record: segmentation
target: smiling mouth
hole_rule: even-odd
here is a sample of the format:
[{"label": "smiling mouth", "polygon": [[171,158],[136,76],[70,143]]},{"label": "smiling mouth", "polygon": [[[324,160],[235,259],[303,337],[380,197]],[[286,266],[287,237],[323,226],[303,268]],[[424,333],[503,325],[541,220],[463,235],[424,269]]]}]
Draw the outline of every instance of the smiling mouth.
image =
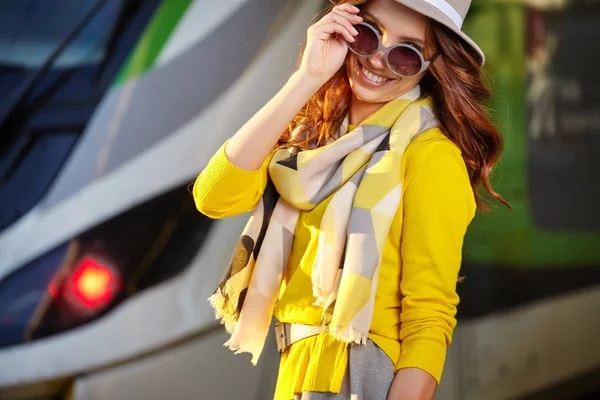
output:
[{"label": "smiling mouth", "polygon": [[396,79],[390,78],[388,78],[378,75],[368,68],[363,65],[357,60],[356,59],[358,69],[362,72],[362,74],[369,82],[378,85],[380,85]]}]

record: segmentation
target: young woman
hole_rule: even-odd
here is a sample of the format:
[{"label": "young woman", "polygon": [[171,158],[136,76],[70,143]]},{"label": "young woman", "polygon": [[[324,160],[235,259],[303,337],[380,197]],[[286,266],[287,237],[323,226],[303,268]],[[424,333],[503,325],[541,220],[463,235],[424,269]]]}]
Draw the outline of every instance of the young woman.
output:
[{"label": "young woman", "polygon": [[439,382],[454,327],[458,298],[456,291],[463,237],[477,207],[486,209],[477,189],[482,185],[492,197],[504,202],[490,187],[489,175],[501,152],[501,137],[482,102],[490,95],[481,78],[484,54],[460,29],[471,0],[353,0],[327,8],[322,18],[309,28],[299,67],[279,93],[221,147],[194,183],[194,196],[199,211],[213,218],[223,218],[253,210],[225,276],[210,300],[231,335],[229,348],[252,353],[254,363],[261,353],[273,314],[278,321],[276,333],[282,355],[275,399],[319,399],[404,400],[431,399]]}]

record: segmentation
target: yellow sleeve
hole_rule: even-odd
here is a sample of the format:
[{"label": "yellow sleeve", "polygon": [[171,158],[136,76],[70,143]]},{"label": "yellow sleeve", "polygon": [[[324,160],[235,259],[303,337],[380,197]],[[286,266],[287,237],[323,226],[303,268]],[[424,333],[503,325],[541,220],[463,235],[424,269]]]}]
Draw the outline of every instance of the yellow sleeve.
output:
[{"label": "yellow sleeve", "polygon": [[458,148],[446,138],[439,139],[417,141],[407,148],[402,236],[401,249],[402,265],[401,292],[403,296],[402,304],[400,338],[402,342],[402,351],[397,369],[415,367],[425,371],[440,381],[445,360],[447,346],[451,343],[453,331],[456,325],[455,317],[459,298],[455,290],[461,262],[463,239],[467,228],[475,213],[476,205],[465,164]]},{"label": "yellow sleeve", "polygon": [[235,216],[253,210],[258,203],[265,189],[268,178],[268,166],[273,154],[266,158],[259,170],[251,171],[240,169],[229,161],[225,152],[227,140],[210,160],[204,170],[199,174],[193,186],[193,197],[198,210],[209,217],[215,219]]}]

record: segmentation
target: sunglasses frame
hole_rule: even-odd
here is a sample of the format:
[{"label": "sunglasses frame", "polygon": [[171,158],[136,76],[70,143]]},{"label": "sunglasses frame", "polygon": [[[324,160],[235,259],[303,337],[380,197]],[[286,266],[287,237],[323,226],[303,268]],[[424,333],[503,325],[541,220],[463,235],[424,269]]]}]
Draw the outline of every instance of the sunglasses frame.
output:
[{"label": "sunglasses frame", "polygon": [[[384,53],[387,66],[394,74],[404,78],[412,78],[422,73],[428,69],[433,61],[441,54],[438,52],[428,61],[425,60],[421,51],[413,46],[408,44],[401,43],[388,47],[382,44],[382,35],[372,26],[368,23],[364,22],[357,23],[352,26],[361,25],[365,26],[369,29],[376,35],[378,42],[378,47],[371,54],[361,54],[354,50],[349,42],[345,40],[348,49],[358,56],[363,57],[369,57],[380,51]],[[415,51],[421,60],[421,69],[416,73],[412,75],[403,75],[395,71],[391,66],[389,60],[389,53],[394,49],[400,47],[404,47]]]}]

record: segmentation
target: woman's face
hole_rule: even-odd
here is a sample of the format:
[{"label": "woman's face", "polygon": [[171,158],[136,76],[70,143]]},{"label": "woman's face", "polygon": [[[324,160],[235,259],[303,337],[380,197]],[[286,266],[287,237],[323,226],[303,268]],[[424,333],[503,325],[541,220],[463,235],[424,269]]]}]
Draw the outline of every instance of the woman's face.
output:
[{"label": "woman's face", "polygon": [[[368,103],[383,103],[388,102],[404,94],[418,84],[425,72],[410,78],[402,78],[391,71],[387,65],[384,54],[380,51],[369,57],[360,57],[349,51],[346,60],[346,68],[351,88],[355,96]],[[411,44],[425,54],[429,54],[424,51],[426,30],[428,22],[426,17],[402,5],[394,0],[371,0],[361,8],[361,15],[366,23],[374,24],[379,28],[382,38],[383,45],[388,47],[401,43]],[[380,83],[375,83],[369,80],[364,73],[365,70],[386,80]]]}]

